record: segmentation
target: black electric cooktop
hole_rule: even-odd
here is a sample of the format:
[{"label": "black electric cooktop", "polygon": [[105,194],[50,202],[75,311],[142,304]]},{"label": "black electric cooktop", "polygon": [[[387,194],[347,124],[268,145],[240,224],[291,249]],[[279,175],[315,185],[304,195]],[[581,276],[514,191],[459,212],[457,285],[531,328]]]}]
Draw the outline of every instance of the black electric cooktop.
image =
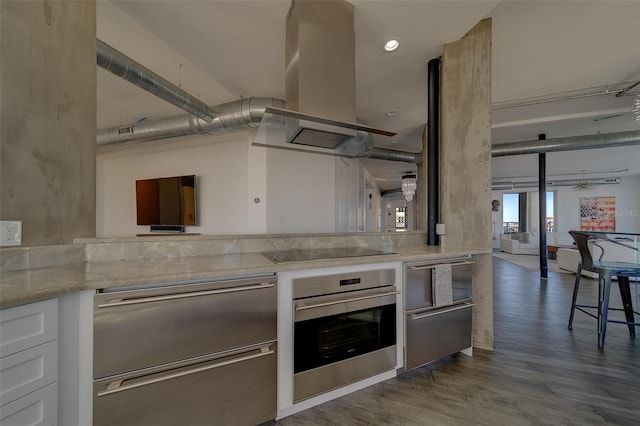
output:
[{"label": "black electric cooktop", "polygon": [[278,264],[283,263],[333,259],[367,256],[386,255],[397,255],[395,253],[379,249],[375,249],[356,247],[350,247],[346,248],[313,249],[303,250],[288,250],[265,252],[260,253],[273,262]]}]

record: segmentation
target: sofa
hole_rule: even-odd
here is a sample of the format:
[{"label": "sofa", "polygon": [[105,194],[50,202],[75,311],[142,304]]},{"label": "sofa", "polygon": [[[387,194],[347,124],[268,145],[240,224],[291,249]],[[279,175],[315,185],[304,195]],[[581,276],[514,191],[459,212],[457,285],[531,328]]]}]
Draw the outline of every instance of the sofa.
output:
[{"label": "sofa", "polygon": [[[512,254],[516,254],[539,255],[539,238],[538,234],[525,232],[521,233],[500,234],[500,250]],[[547,235],[547,245],[565,246],[566,245],[573,245],[573,239],[569,233],[548,232]]]},{"label": "sofa", "polygon": [[[603,261],[614,261],[636,263],[640,263],[640,252],[619,245],[608,241],[599,241],[598,243],[604,250]],[[578,249],[564,248],[560,248],[557,253],[558,267],[561,269],[576,273],[578,265],[581,260]],[[590,245],[590,249],[591,255],[594,261],[598,259],[602,253],[602,249],[594,245]],[[586,271],[581,271],[581,275],[593,278],[598,278],[597,274]],[[640,242],[635,243],[628,241],[621,241],[625,244],[640,248]]]},{"label": "sofa", "polygon": [[500,250],[509,253],[514,254],[535,255],[539,255],[539,243],[536,237],[527,232],[520,233],[500,234]]}]

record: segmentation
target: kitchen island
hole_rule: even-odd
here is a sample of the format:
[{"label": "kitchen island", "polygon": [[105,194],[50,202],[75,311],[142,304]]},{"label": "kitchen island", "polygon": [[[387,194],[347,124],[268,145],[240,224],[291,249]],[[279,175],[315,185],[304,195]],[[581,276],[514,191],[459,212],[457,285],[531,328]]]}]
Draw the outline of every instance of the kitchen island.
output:
[{"label": "kitchen island", "polygon": [[[430,246],[424,245],[425,235],[422,231],[402,234],[361,233],[353,234],[307,234],[224,236],[183,236],[82,239],[71,245],[4,249],[0,253],[2,263],[0,289],[0,309],[60,296],[78,291],[196,279],[283,272],[287,271],[382,262],[403,261],[407,262],[467,255],[489,254],[491,249]],[[324,259],[276,264],[260,253],[276,250],[327,248],[332,247],[375,247],[393,255],[387,255]]]},{"label": "kitchen island", "polygon": [[[282,286],[281,280],[313,274],[375,269],[395,269],[398,289],[402,288],[402,262],[445,259],[458,256],[481,257],[489,252],[483,249],[462,249],[425,246],[423,233],[379,234],[311,234],[255,236],[185,236],[100,239],[77,241],[73,245],[44,248],[27,248],[2,251],[2,281],[0,305],[6,313],[8,308],[28,306],[40,301],[58,299],[60,308],[59,345],[60,367],[58,383],[59,407],[58,423],[91,422],[91,386],[93,354],[93,298],[97,291],[177,284],[202,280],[217,280],[274,274],[278,276],[279,308],[278,353],[288,354],[291,350],[291,337],[281,331],[289,329],[281,321],[282,306],[290,304],[281,293],[288,285]],[[262,252],[343,249],[350,247],[373,248],[381,254],[273,263]],[[490,297],[481,297],[491,293],[491,283],[474,282],[474,333],[481,333],[481,338],[492,331],[492,323],[481,318],[485,310],[491,310]],[[340,393],[348,392],[394,375],[397,371],[393,368],[389,372],[343,388]],[[325,400],[317,398],[301,405],[280,404],[279,416],[286,415]],[[398,368],[402,367],[401,327],[398,333]],[[279,362],[290,359],[279,355]]]}]

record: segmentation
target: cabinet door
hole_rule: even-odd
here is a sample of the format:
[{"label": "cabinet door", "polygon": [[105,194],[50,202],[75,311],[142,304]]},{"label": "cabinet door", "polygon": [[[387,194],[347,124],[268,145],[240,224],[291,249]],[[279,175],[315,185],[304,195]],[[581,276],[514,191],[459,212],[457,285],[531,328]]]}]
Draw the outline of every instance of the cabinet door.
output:
[{"label": "cabinet door", "polygon": [[3,426],[22,426],[26,425],[41,426],[49,426],[57,424],[57,383],[53,383],[1,407],[0,408],[0,424]]},{"label": "cabinet door", "polygon": [[50,299],[43,301],[0,310],[0,358],[41,344],[56,339],[58,335],[58,299]]},{"label": "cabinet door", "polygon": [[4,405],[28,394],[57,380],[58,356],[58,340],[53,341],[4,357],[0,359],[0,373],[2,386],[0,388],[0,405]]}]

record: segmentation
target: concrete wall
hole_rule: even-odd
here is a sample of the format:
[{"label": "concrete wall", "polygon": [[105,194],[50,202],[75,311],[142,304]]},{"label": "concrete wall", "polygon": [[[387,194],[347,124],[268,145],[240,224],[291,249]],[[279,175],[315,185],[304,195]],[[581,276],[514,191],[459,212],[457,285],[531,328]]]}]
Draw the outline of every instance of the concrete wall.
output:
[{"label": "concrete wall", "polygon": [[96,26],[95,1],[4,1],[0,2],[0,91],[1,128],[0,181],[0,220],[21,220],[23,224],[22,246],[33,246],[70,243],[75,237],[95,237],[96,212],[95,205],[96,67]]},{"label": "concrete wall", "polygon": [[475,247],[491,247],[491,37],[492,19],[487,19],[480,22],[460,40],[446,45],[443,54],[441,77],[441,131],[440,164],[441,204],[440,221],[446,225],[446,235],[440,239],[443,246]]},{"label": "concrete wall", "polygon": [[[492,19],[485,19],[472,28],[461,40],[445,45],[441,68],[441,131],[440,162],[441,204],[440,221],[446,225],[446,233],[441,239],[441,246],[480,247],[489,249],[491,245],[491,37]],[[472,281],[474,306],[472,343],[474,347],[489,350],[493,350],[493,278],[491,253],[475,256]]]}]

